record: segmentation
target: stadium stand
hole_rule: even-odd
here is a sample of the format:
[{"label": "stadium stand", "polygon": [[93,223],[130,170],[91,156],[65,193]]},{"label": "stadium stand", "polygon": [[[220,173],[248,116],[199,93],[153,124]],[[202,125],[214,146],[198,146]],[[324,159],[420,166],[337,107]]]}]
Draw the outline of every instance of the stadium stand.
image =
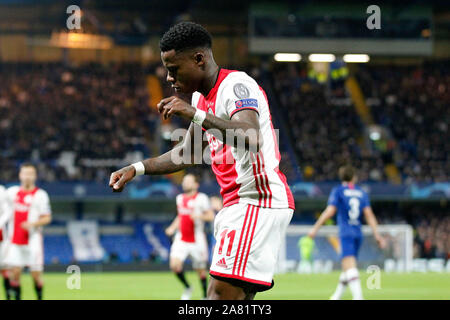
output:
[{"label": "stadium stand", "polygon": [[[14,181],[17,164],[28,159],[39,163],[40,181],[104,181],[112,170],[125,159],[137,153],[144,157],[157,153],[158,137],[153,136],[159,115],[149,105],[149,92],[146,88],[146,70],[136,64],[104,66],[95,64],[79,67],[69,67],[58,64],[2,64],[0,79],[0,134],[3,138],[0,142],[1,151],[0,168],[4,172],[3,181]],[[450,145],[449,116],[445,111],[450,99],[448,91],[449,81],[448,71],[439,65],[425,65],[419,68],[366,67],[358,69],[357,76],[366,97],[372,106],[372,115],[376,122],[388,128],[398,143],[394,158],[404,182],[437,182],[448,181]],[[292,152],[285,146],[281,145],[284,158],[297,157],[305,181],[336,181],[337,168],[341,163],[350,161],[359,167],[362,181],[386,181],[385,167],[386,159],[381,153],[367,151],[360,143],[364,133],[364,125],[352,105],[337,105],[334,100],[329,98],[323,85],[309,78],[304,67],[274,67],[271,91],[279,107],[275,112],[282,115],[273,119],[277,126],[283,120],[290,131]],[[160,80],[164,95],[168,93],[162,70],[156,66],[149,70]],[[288,178],[297,179],[295,162],[285,161]],[[184,122],[176,120],[174,126],[182,126]],[[336,89],[333,94],[342,94],[342,89]],[[426,89],[417,95],[419,87]],[[425,130],[413,130],[418,125]],[[264,81],[265,86],[270,86],[270,81]]]}]

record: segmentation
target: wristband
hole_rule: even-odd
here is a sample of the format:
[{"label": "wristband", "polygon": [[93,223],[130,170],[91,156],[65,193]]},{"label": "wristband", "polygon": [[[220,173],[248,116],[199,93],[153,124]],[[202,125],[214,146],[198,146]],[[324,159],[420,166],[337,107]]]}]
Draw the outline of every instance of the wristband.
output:
[{"label": "wristband", "polygon": [[202,124],[206,117],[206,112],[202,110],[198,109],[197,109],[195,113],[193,119],[192,117],[192,122],[193,122],[199,125],[200,126],[202,126]]},{"label": "wristband", "polygon": [[131,165],[135,168],[136,172],[135,176],[137,176],[144,175],[145,173],[145,168],[143,162],[137,162]]}]

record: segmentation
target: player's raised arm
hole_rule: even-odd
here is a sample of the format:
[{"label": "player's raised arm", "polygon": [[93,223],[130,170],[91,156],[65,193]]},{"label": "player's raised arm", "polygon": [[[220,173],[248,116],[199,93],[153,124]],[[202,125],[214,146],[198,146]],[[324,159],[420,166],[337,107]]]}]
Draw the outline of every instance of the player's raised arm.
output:
[{"label": "player's raised arm", "polygon": [[[185,137],[182,142],[178,144],[171,150],[157,157],[146,159],[139,163],[127,166],[111,174],[109,185],[113,190],[113,192],[121,192],[127,183],[133,179],[137,175],[160,175],[173,173],[184,169],[194,165],[194,159],[193,158],[195,149],[193,136],[194,134],[194,124],[191,124]],[[190,153],[189,161],[185,162],[182,161],[178,162],[174,162],[174,159],[178,158],[182,155]]]},{"label": "player's raised arm", "polygon": [[336,207],[333,205],[328,205],[326,209],[322,212],[320,216],[311,230],[308,234],[309,237],[314,238],[316,235],[321,226],[329,219],[333,217],[337,211]]},{"label": "player's raised arm", "polygon": [[378,223],[374,213],[373,212],[372,207],[368,206],[363,209],[364,216],[367,223],[371,228],[373,232],[373,234],[380,248],[384,248],[386,244],[384,238],[379,234],[377,229],[378,225]]},{"label": "player's raised arm", "polygon": [[225,143],[224,139],[228,137],[232,133],[234,144],[237,144],[237,141],[244,141],[245,145],[245,149],[251,150],[253,152],[258,152],[262,144],[262,137],[260,133],[259,117],[258,113],[252,110],[243,110],[232,115],[230,120],[225,120],[214,115],[197,109],[182,99],[174,96],[163,99],[158,105],[158,111],[162,114],[164,119],[169,119],[173,114],[195,122],[200,113],[201,118],[203,118],[201,125],[205,130],[214,129],[219,131],[221,136],[217,137]]}]

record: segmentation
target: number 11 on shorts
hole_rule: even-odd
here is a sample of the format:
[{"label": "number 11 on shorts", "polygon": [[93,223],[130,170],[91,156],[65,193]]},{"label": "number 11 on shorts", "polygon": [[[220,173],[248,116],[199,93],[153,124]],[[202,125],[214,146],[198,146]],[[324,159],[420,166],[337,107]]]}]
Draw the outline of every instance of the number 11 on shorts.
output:
[{"label": "number 11 on shorts", "polygon": [[220,245],[218,250],[218,254],[220,255],[222,254],[222,250],[225,242],[225,239],[227,238],[229,239],[228,244],[226,255],[226,256],[230,256],[231,254],[232,247],[234,240],[236,232],[236,230],[230,230],[226,229],[221,233],[220,237],[221,237]]}]

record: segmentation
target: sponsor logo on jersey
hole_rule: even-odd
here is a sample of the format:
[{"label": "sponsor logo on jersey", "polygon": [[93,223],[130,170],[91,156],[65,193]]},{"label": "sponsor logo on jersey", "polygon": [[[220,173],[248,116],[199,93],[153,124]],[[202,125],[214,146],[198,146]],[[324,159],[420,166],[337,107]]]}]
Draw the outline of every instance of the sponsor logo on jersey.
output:
[{"label": "sponsor logo on jersey", "polygon": [[237,109],[246,108],[244,107],[258,108],[258,103],[256,99],[249,98],[247,99],[243,99],[236,101],[235,100],[235,105]]},{"label": "sponsor logo on jersey", "polygon": [[363,195],[361,191],[353,189],[345,189],[344,191],[344,195],[348,197],[362,197]]},{"label": "sponsor logo on jersey", "polygon": [[15,211],[24,212],[28,212],[30,207],[31,206],[19,203],[15,203],[14,205],[14,209]]}]

